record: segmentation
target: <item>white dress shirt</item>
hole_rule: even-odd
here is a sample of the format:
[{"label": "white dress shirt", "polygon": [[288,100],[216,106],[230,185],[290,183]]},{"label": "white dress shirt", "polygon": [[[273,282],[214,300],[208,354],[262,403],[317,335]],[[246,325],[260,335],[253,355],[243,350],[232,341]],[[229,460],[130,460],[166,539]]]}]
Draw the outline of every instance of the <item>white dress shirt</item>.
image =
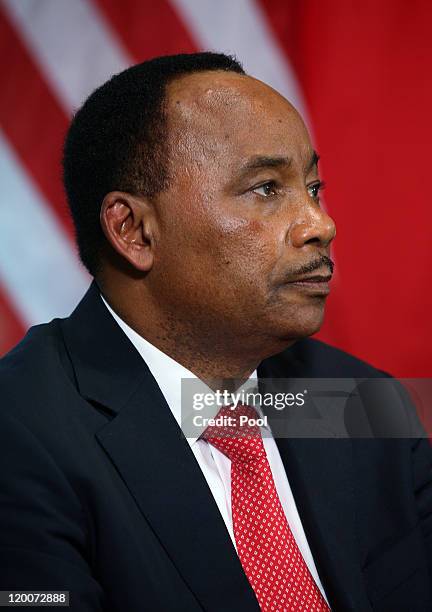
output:
[{"label": "white dress shirt", "polygon": [[[181,381],[188,378],[198,379],[195,375],[142,337],[125,323],[112,309],[101,295],[103,301],[110,313],[144,360],[155,379],[172,413],[181,428],[182,426],[181,396]],[[235,548],[236,546],[233,528],[231,505],[231,462],[225,455],[203,440],[198,439],[199,434],[195,437],[187,437],[192,451],[211,491]],[[312,575],[322,594],[328,602],[315,565],[281,458],[276,444],[270,430],[266,427],[263,443],[278,494],[289,525],[297,544]],[[258,378],[256,369],[247,381],[237,392],[243,388],[247,389]]]}]

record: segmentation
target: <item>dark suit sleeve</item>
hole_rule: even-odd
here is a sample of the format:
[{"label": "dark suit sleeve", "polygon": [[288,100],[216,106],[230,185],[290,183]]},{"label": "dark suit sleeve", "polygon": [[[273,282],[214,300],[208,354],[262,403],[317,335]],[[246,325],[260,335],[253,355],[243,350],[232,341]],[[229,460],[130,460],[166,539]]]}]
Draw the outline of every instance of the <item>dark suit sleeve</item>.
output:
[{"label": "dark suit sleeve", "polygon": [[10,415],[0,411],[0,590],[70,590],[70,609],[82,612],[94,612],[106,609],[103,604],[103,591],[91,573],[89,562],[86,560],[87,540],[86,518],[78,498],[67,479],[45,448],[27,427]]}]

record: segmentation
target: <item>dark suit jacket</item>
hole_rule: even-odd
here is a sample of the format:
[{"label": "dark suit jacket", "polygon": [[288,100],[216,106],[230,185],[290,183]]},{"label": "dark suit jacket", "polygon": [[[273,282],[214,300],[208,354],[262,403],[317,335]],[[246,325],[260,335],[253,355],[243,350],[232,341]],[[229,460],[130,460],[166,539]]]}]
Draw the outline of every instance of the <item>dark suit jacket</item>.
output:
[{"label": "dark suit jacket", "polygon": [[[252,612],[260,610],[204,477],[148,368],[105,308],[94,283],[71,317],[32,328],[21,343],[1,361],[0,457],[0,590],[70,590],[71,608],[80,612],[102,610],[121,612],[172,611]],[[370,440],[294,438],[276,440],[318,570],[333,610],[431,611],[432,514],[431,451],[426,439]],[[361,361],[310,338],[261,363],[258,376],[374,377],[381,374]]]}]

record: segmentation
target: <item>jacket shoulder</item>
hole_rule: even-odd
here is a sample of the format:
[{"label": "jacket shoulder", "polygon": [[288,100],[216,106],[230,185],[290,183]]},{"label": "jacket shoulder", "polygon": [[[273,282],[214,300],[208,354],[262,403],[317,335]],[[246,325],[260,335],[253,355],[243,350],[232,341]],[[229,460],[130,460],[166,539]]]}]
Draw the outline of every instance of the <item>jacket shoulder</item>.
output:
[{"label": "jacket shoulder", "polygon": [[307,338],[298,341],[293,345],[282,352],[264,361],[262,365],[274,371],[274,376],[288,377],[292,376],[316,378],[343,378],[347,377],[370,378],[385,377],[389,375],[370,364],[342,350],[314,338]]},{"label": "jacket shoulder", "polygon": [[48,323],[31,327],[22,340],[0,360],[0,385],[1,393],[0,412],[14,412],[16,417],[22,411],[30,411],[32,406],[46,403],[47,399],[55,392],[58,398],[57,386],[61,379],[67,379],[72,382],[73,374],[60,329],[60,319],[55,319]]},{"label": "jacket shoulder", "polygon": [[316,339],[310,338],[299,342],[297,346],[297,352],[310,362],[321,371],[332,376],[336,376],[342,374],[347,376],[370,377],[380,377],[389,375],[381,370],[347,352]]},{"label": "jacket shoulder", "polygon": [[30,362],[33,366],[42,360],[49,358],[49,356],[58,345],[60,337],[59,323],[59,319],[53,319],[51,322],[32,326],[21,340],[7,353],[0,359],[0,376],[4,377],[20,368],[27,367]]}]

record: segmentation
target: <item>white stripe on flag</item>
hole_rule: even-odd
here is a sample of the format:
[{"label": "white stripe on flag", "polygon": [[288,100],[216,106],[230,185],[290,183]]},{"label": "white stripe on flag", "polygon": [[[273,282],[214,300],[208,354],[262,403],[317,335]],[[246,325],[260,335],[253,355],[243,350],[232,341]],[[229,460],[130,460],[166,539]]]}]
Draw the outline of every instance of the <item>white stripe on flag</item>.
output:
[{"label": "white stripe on flag", "polygon": [[235,54],[249,74],[265,82],[281,93],[295,106],[305,119],[305,106],[297,80],[289,61],[279,47],[267,23],[266,18],[258,4],[252,0],[171,0],[171,4],[175,7],[201,49]]},{"label": "white stripe on flag", "polygon": [[0,130],[0,183],[2,187],[2,207],[0,229],[0,280],[20,318],[28,325],[49,321],[54,317],[68,315],[87,289],[91,279],[79,262],[72,245],[61,226],[55,219],[43,198],[24,171],[8,143]]},{"label": "white stripe on flag", "polygon": [[68,113],[77,109],[94,89],[112,76],[132,63],[131,59],[113,30],[103,16],[89,0],[1,0],[1,4],[20,34],[60,102]]}]

